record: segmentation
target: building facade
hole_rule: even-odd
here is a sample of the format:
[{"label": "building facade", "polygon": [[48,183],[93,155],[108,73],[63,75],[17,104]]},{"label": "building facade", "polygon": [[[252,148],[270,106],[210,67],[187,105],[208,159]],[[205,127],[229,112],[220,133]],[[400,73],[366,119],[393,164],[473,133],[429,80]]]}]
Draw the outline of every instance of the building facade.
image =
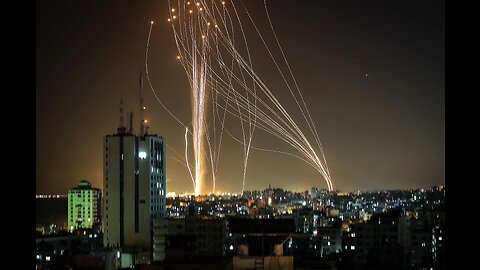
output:
[{"label": "building facade", "polygon": [[405,257],[403,247],[400,242],[399,232],[404,233],[409,230],[398,225],[402,222],[399,210],[391,210],[391,211],[379,214],[374,214],[368,222],[350,225],[350,230],[347,234],[347,239],[343,242],[345,252],[353,254],[354,264],[353,269],[384,269],[388,264],[389,270],[403,269]]},{"label": "building facade", "polygon": [[101,221],[101,190],[97,188],[92,188],[91,184],[87,181],[83,180],[76,186],[68,191],[68,230],[71,231],[81,228],[92,228],[96,225],[100,225]]},{"label": "building facade", "polygon": [[124,127],[119,127],[116,134],[106,136],[104,140],[104,178],[103,185],[104,195],[103,220],[104,246],[116,246],[126,249],[133,249],[152,250],[153,244],[153,221],[165,218],[166,214],[165,204],[166,182],[165,144],[163,138],[156,135],[145,134],[138,136],[132,133],[132,129],[128,130]]}]

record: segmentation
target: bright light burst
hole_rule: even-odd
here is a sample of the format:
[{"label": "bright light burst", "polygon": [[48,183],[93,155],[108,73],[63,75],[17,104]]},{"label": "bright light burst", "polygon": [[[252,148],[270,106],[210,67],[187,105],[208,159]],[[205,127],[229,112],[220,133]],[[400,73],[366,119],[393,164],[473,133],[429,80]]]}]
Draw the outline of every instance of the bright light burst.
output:
[{"label": "bright light burst", "polygon": [[[213,191],[215,194],[216,178],[223,134],[225,132],[243,146],[243,175],[241,191],[244,192],[249,153],[253,149],[284,154],[303,160],[317,170],[325,180],[330,191],[333,187],[325,156],[314,124],[292,71],[277,37],[269,16],[266,0],[264,0],[265,14],[276,42],[276,47],[282,55],[281,60],[276,59],[245,6],[236,7],[232,1],[206,0],[196,1],[193,10],[189,1],[169,1],[170,18],[176,19],[171,24],[180,60],[188,78],[192,95],[192,136],[194,159],[194,174],[188,160],[188,139],[189,129],[170,112],[159,99],[149,81],[151,88],[160,104],[185,128],[185,165],[189,170],[196,195],[209,193],[203,186],[206,167],[205,161],[209,162],[212,177]],[[241,17],[247,17],[267,51],[285,85],[284,89],[270,89],[255,71]],[[300,154],[297,154],[252,146],[252,139],[256,128],[274,136],[288,144]],[[295,119],[274,95],[286,90],[289,91],[303,118]],[[242,135],[239,139],[225,128],[226,114],[233,116],[239,120]],[[145,63],[148,80],[148,45],[152,28],[150,28]],[[304,133],[299,124],[307,124],[309,133]],[[288,73],[284,74],[280,65],[286,66]],[[314,139],[315,145],[310,144],[309,139]],[[209,27],[213,24],[214,28]]]}]

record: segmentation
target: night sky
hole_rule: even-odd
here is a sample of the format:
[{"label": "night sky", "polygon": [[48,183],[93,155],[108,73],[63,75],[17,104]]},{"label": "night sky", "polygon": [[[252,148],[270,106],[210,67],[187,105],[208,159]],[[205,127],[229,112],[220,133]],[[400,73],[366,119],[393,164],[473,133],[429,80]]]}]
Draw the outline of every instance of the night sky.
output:
[{"label": "night sky", "polygon": [[[324,148],[334,187],[342,191],[381,189],[405,189],[445,184],[445,1],[417,0],[392,1],[268,0],[272,22],[310,110]],[[151,19],[155,21],[150,47],[149,65],[152,82],[164,103],[185,123],[191,123],[191,102],[188,81],[182,66],[176,59],[177,51],[168,18],[168,6],[165,0],[66,1],[60,0],[43,0],[36,3],[36,194],[65,194],[82,179],[90,180],[95,187],[102,187],[102,142],[105,135],[115,133],[119,123],[119,100],[123,97],[126,111],[134,111],[135,128],[138,133],[139,71],[143,68],[146,38]],[[251,150],[245,189],[263,189],[270,185],[296,191],[309,189],[313,186],[326,189],[326,184],[319,173],[302,161],[282,155]],[[163,136],[171,147],[184,153],[184,129],[157,103],[151,91],[145,91],[146,117],[150,124],[149,132]],[[240,192],[242,183],[243,157],[241,146],[227,136],[223,142],[217,186],[218,191]],[[254,51],[254,66],[265,82],[294,114],[295,106],[282,84],[278,84],[278,73],[265,61],[266,55],[251,28],[247,28],[251,36],[250,50]],[[174,160],[171,150],[167,148],[167,191],[194,192],[186,167]],[[244,1],[272,47],[276,44],[269,34],[262,0]],[[294,152],[288,145],[258,130],[252,145]],[[232,127],[239,123],[229,122]]]}]

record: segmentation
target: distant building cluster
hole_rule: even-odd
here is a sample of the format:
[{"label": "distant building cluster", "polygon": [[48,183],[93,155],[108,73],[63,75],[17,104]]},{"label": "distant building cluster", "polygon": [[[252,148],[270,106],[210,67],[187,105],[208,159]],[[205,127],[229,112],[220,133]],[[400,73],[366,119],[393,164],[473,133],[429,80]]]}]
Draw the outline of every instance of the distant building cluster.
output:
[{"label": "distant building cluster", "polygon": [[[166,198],[165,217],[153,218],[149,228],[151,249],[138,245],[136,249],[125,245],[103,245],[100,236],[105,243],[105,231],[75,231],[87,243],[97,243],[95,254],[101,259],[103,270],[148,263],[152,267],[157,264],[178,265],[192,269],[208,269],[213,266],[219,269],[270,269],[276,264],[288,269],[372,269],[445,269],[445,186],[427,189],[359,192],[345,193],[314,188],[304,192],[292,192],[270,187],[261,191],[247,191],[242,194],[232,194],[195,196],[185,195]],[[58,257],[50,251],[50,262]],[[104,262],[106,258],[110,258],[109,266]],[[45,262],[45,253],[39,252]],[[188,264],[188,262],[197,262],[197,266]],[[136,234],[134,230],[125,233]],[[56,254],[62,253],[61,248]]]},{"label": "distant building cluster", "polygon": [[[334,265],[340,269],[381,269],[387,267],[394,269],[443,269],[445,254],[445,205],[445,186],[435,187],[428,190],[423,189],[413,190],[384,190],[363,192],[359,191],[350,193],[332,192],[314,187],[310,191],[292,192],[270,187],[262,191],[247,191],[242,194],[207,195],[194,197],[190,195],[167,198],[167,209],[169,220],[184,220],[193,214],[200,219],[215,219],[226,220],[228,229],[228,221],[238,219],[275,221],[292,220],[294,225],[294,232],[284,244],[282,254],[294,255],[295,262],[307,268],[315,268],[316,263]],[[228,255],[228,243],[232,243],[228,236],[225,247]],[[237,251],[238,246],[232,246]]]}]

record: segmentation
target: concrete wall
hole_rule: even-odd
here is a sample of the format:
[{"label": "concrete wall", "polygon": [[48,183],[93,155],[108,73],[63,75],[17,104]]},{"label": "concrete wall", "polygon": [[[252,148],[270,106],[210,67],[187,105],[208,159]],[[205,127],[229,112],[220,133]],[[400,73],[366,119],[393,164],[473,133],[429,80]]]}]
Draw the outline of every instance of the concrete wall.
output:
[{"label": "concrete wall", "polygon": [[293,256],[272,256],[260,257],[262,256],[254,257],[245,257],[233,256],[233,270],[239,270],[258,269],[281,270],[293,270]]}]

